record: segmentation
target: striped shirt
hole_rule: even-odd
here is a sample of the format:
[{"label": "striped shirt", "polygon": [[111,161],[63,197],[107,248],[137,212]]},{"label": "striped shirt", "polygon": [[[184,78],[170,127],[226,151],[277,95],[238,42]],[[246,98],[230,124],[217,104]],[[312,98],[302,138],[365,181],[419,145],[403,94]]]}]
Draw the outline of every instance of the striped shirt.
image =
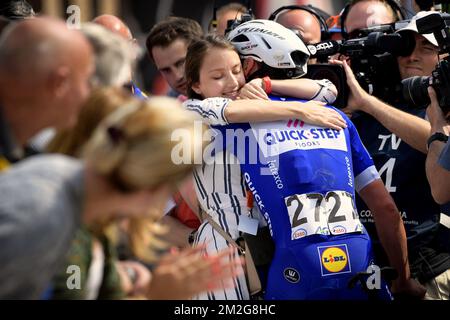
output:
[{"label": "striped shirt", "polygon": [[[208,162],[197,168],[194,172],[194,180],[199,203],[204,212],[210,215],[216,223],[234,239],[239,237],[238,225],[240,215],[246,214],[246,187],[238,160],[227,151],[220,151],[222,147],[217,145],[216,152]],[[210,125],[227,125],[228,123],[224,115],[224,111],[230,100],[223,98],[213,98],[202,101],[198,100],[188,100],[183,104],[187,109],[197,113]],[[210,254],[216,253],[231,246],[208,222],[204,221],[198,230],[194,245],[202,244],[206,246],[206,252]],[[235,288],[218,290],[200,295],[196,299],[203,300],[246,300],[250,298],[244,274],[236,279],[234,284]],[[234,258],[238,257],[239,253],[235,249]]]},{"label": "striped shirt", "polygon": [[[232,154],[223,148],[222,142],[218,138],[214,146],[215,154],[205,163],[194,171],[194,180],[199,203],[204,212],[210,215],[216,223],[234,239],[240,237],[238,228],[240,216],[248,213],[246,193],[246,186],[238,159]],[[207,124],[214,126],[222,126],[230,124],[225,116],[225,110],[231,100],[226,98],[219,97],[202,100],[191,99],[184,102],[183,106],[187,109],[200,115]],[[231,246],[208,222],[204,221],[198,230],[194,245],[205,244],[207,253],[215,253]],[[200,295],[196,299],[248,300],[250,297],[244,276],[239,276],[235,282],[235,288],[218,290]],[[330,95],[332,83],[324,80],[319,83],[321,87],[315,96],[315,100],[334,100]],[[266,224],[258,209],[254,208],[252,216],[260,221],[260,226]],[[234,256],[239,256],[236,249]]]}]

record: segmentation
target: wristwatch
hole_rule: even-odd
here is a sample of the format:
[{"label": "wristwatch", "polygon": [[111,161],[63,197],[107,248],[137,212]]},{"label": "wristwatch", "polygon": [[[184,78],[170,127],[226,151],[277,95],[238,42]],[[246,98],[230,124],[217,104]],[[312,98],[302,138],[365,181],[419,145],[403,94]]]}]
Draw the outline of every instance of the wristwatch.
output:
[{"label": "wristwatch", "polygon": [[432,143],[437,140],[445,143],[447,142],[449,137],[443,133],[441,132],[436,132],[430,136],[427,142],[427,149],[429,149],[431,144]]}]

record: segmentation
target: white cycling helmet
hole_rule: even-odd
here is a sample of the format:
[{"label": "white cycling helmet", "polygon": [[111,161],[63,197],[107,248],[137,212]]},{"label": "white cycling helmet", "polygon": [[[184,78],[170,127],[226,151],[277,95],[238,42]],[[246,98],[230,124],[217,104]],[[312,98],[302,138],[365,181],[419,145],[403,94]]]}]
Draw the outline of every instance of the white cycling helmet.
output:
[{"label": "white cycling helmet", "polygon": [[237,50],[242,58],[251,57],[257,61],[265,63],[269,67],[273,68],[275,72],[281,78],[299,78],[307,73],[307,64],[310,54],[307,48],[301,39],[291,30],[286,28],[280,24],[269,20],[251,20],[238,26],[227,34],[227,38]]}]

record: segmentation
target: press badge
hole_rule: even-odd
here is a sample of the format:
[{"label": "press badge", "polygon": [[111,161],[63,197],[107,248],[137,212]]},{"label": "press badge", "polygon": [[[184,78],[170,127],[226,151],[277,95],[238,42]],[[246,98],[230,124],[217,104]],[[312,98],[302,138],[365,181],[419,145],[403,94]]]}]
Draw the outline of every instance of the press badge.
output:
[{"label": "press badge", "polygon": [[255,219],[250,218],[250,217],[245,215],[241,215],[239,219],[239,221],[238,230],[242,232],[256,236],[258,231],[259,221]]}]

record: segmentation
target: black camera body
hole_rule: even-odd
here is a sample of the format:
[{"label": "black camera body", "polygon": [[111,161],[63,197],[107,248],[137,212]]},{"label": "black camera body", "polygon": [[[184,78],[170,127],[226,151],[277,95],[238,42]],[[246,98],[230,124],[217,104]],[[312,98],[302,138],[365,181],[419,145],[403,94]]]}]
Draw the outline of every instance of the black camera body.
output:
[{"label": "black camera body", "polygon": [[[338,53],[349,57],[351,61],[351,67],[358,82],[365,91],[389,103],[396,103],[401,97],[402,88],[400,74],[398,70],[397,56],[405,56],[410,54],[414,48],[414,37],[408,34],[403,34],[395,33],[396,27],[394,24],[389,24],[360,30],[359,36],[362,38],[348,40],[323,42],[315,45],[309,45],[308,48],[312,57],[327,57]],[[339,92],[336,107],[341,108],[346,106],[349,90],[346,83],[336,82],[332,80]],[[326,69],[332,68],[330,65],[324,64],[314,68],[313,73],[308,75],[313,79],[318,79],[315,74],[322,75],[329,73]],[[338,75],[335,79],[343,79],[342,75]],[[334,71],[341,71],[333,68]]]},{"label": "black camera body", "polygon": [[439,104],[445,116],[450,110],[450,62],[447,57],[444,60],[440,61],[436,69],[432,73],[432,75],[428,77],[424,76],[422,77],[418,76],[406,79],[402,81],[403,87],[403,95],[406,101],[412,105],[419,108],[426,108],[430,103],[430,99],[428,93],[428,87],[431,85],[436,92]]},{"label": "black camera body", "polygon": [[225,35],[226,35],[240,25],[246,22],[253,20],[254,18],[254,17],[250,10],[248,13],[242,14],[241,19],[229,20],[227,22],[227,27],[225,31]]},{"label": "black camera body", "polygon": [[[429,77],[414,77],[406,79],[402,81],[403,87],[403,95],[406,101],[416,107],[426,108],[430,103],[430,99],[427,91],[429,86],[432,86],[436,92],[439,104],[445,116],[450,110],[450,58],[448,56],[439,62],[436,68]],[[450,20],[450,15],[436,12],[416,20],[418,32],[424,34],[433,33],[438,43],[441,53],[450,53],[450,30],[447,25]]]}]

